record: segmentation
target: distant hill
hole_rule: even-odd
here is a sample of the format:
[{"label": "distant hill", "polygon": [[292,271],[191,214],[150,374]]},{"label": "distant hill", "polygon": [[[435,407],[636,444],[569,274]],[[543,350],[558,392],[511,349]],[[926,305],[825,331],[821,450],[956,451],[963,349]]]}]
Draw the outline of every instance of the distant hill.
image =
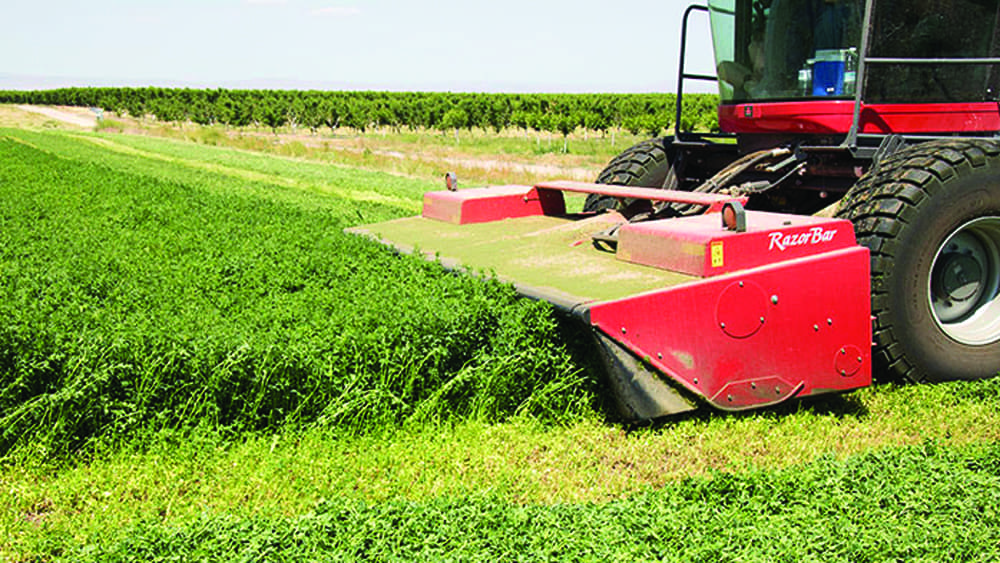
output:
[{"label": "distant hill", "polygon": [[[117,77],[85,77],[25,75],[0,72],[0,90],[43,90],[72,87],[150,87],[210,89],[221,88],[235,90],[296,90],[351,91],[430,92],[536,93],[612,93],[593,85],[582,84],[570,85],[552,85],[521,83],[482,83],[474,81],[464,82],[405,84],[391,83],[356,83],[328,80],[304,80],[284,78],[252,78],[211,82],[157,79],[141,80]],[[686,92],[715,93],[714,85],[693,83],[685,87]],[[641,93],[655,92],[666,93],[673,92],[673,87],[661,92],[652,84]]]},{"label": "distant hill", "polygon": [[47,76],[0,73],[0,90],[44,90],[69,87],[140,87],[153,85],[167,87],[199,87],[193,84],[186,84],[180,81],[158,81],[154,84],[147,83],[150,81],[141,81],[117,78],[74,77],[58,76]]}]

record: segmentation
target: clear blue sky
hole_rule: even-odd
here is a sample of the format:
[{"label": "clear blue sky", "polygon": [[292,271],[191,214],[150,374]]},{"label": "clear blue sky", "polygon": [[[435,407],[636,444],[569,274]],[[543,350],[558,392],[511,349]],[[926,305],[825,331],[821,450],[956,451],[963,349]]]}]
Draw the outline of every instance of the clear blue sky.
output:
[{"label": "clear blue sky", "polygon": [[[439,0],[36,0],[4,3],[4,33],[0,35],[0,88],[13,77],[54,78],[122,85],[189,85],[199,87],[321,87],[353,89],[488,91],[622,92],[675,92],[681,14],[689,3],[682,0],[571,1],[567,0]],[[689,47],[695,72],[712,72],[706,20],[699,16]],[[706,85],[691,85],[691,91],[705,91]]]}]

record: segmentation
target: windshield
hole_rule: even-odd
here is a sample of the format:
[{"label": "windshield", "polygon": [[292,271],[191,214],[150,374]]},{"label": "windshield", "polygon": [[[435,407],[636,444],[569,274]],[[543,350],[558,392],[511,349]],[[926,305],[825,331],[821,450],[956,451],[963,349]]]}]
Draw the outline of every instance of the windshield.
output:
[{"label": "windshield", "polygon": [[768,100],[785,100],[806,98],[853,97],[857,56],[861,33],[862,0],[708,0],[720,91],[723,103]]}]

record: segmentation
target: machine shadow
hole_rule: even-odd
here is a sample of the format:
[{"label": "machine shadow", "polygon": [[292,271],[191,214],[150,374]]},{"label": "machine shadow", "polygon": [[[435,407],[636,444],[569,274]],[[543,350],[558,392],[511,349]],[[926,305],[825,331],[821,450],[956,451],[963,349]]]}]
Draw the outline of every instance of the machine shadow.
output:
[{"label": "machine shadow", "polygon": [[771,420],[780,420],[805,414],[821,417],[832,417],[838,419],[865,419],[870,412],[861,400],[851,395],[832,394],[824,396],[795,399],[771,407],[741,411],[722,411],[703,405],[693,411],[646,421],[622,422],[614,418],[615,413],[611,411],[605,413],[607,422],[620,424],[623,428],[629,431],[644,429],[663,429],[682,422],[693,421],[708,423],[713,420],[724,419],[738,420],[748,418]]}]

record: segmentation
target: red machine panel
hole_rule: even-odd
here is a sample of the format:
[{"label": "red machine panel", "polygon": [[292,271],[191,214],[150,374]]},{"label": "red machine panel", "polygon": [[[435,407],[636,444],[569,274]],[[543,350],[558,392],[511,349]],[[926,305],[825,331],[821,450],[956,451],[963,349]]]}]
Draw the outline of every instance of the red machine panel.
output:
[{"label": "red machine panel", "polygon": [[702,277],[714,276],[782,261],[855,246],[856,242],[850,221],[807,216],[749,211],[745,213],[747,229],[744,233],[725,230],[718,215],[705,215],[626,224],[620,228],[617,255],[619,259]]},{"label": "red machine panel", "polygon": [[[854,102],[850,100],[808,100],[808,101],[751,103],[720,106],[718,111],[721,130],[733,133],[793,133],[814,134],[847,133],[852,123]],[[860,133],[880,134],[895,133],[914,133],[987,132],[1000,130],[1000,108],[996,102],[977,102],[973,103],[879,104],[866,104],[862,106],[860,118]]]},{"label": "red machine panel", "polygon": [[561,192],[550,190],[541,191],[529,186],[510,185],[481,188],[466,189],[459,191],[443,191],[429,192],[424,195],[423,210],[423,217],[455,224],[483,223],[511,218],[539,215],[556,215],[565,213],[565,203]]},{"label": "red machine panel", "polygon": [[591,306],[590,323],[680,385],[721,409],[738,410],[777,403],[793,397],[844,391],[871,385],[871,329],[869,291],[869,256],[866,248],[856,246],[801,258]]}]

